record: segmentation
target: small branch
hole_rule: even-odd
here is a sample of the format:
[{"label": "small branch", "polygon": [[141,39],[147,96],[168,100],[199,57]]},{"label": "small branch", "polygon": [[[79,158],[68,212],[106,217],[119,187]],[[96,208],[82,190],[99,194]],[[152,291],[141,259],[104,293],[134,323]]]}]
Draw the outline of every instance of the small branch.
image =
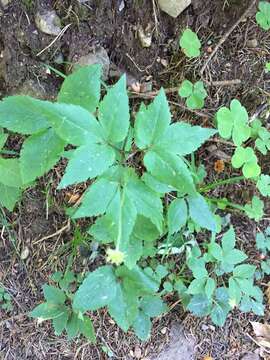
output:
[{"label": "small branch", "polygon": [[61,31],[50,44],[40,51],[36,56],[40,56],[41,54],[47,50],[60,38],[61,38],[66,31],[71,25],[71,23],[67,25],[61,30]]},{"label": "small branch", "polygon": [[33,241],[33,245],[35,245],[46,240],[58,235],[67,230],[70,228],[70,220],[68,220],[67,224],[65,226],[58,230],[54,233],[46,236],[34,242]]},{"label": "small branch", "polygon": [[223,43],[227,40],[230,35],[235,29],[247,16],[250,11],[256,4],[257,0],[253,0],[250,5],[246,10],[231,28],[225,33],[216,46],[213,51],[208,58],[200,71],[201,76],[202,75],[209,64]]}]

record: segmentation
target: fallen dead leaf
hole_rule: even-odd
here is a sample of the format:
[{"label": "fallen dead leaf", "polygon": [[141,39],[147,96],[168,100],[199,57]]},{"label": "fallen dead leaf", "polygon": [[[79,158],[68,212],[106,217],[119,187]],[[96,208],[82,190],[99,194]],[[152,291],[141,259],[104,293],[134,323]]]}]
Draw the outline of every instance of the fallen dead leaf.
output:
[{"label": "fallen dead leaf", "polygon": [[256,336],[256,340],[259,345],[268,348],[270,348],[270,325],[257,322],[250,322],[253,328],[253,330]]},{"label": "fallen dead leaf", "polygon": [[266,288],[265,294],[267,298],[268,305],[270,305],[270,281],[267,286],[267,290]]},{"label": "fallen dead leaf", "polygon": [[207,356],[202,359],[204,360],[214,360],[211,356]]}]

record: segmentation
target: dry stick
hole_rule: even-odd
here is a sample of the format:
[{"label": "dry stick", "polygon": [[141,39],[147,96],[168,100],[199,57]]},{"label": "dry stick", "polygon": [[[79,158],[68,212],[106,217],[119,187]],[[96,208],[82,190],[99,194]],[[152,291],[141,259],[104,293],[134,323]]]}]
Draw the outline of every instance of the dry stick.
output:
[{"label": "dry stick", "polygon": [[68,220],[68,222],[65,226],[58,230],[54,233],[46,236],[34,242],[33,241],[33,245],[35,245],[43,241],[51,238],[60,234],[66,230],[68,230],[70,227],[70,220]]},{"label": "dry stick", "polygon": [[201,76],[204,72],[206,68],[214,56],[217,52],[220,47],[227,39],[237,26],[241,23],[244,18],[246,18],[251,9],[254,7],[257,2],[257,0],[253,0],[249,7],[247,9],[242,15],[236,22],[224,35],[220,40],[216,46],[213,51],[208,58],[200,71]]},{"label": "dry stick", "polygon": [[36,56],[40,56],[41,54],[47,50],[61,37],[62,37],[62,36],[71,25],[71,23],[67,25],[66,25],[56,37],[52,42],[37,54]]}]

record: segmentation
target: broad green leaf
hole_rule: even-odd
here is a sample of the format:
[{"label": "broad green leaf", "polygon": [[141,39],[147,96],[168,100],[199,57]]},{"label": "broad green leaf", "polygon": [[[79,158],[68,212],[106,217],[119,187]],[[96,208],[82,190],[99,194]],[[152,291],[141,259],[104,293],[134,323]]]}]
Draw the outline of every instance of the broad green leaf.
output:
[{"label": "broad green leaf", "polygon": [[243,166],[243,173],[246,178],[250,178],[259,176],[261,171],[260,167],[257,163],[257,158],[253,149],[250,147],[242,148],[244,147],[238,147],[235,151],[234,155],[232,157],[232,166],[235,168],[239,168]]},{"label": "broad green leaf", "polygon": [[186,203],[184,199],[174,199],[170,204],[168,210],[168,225],[169,233],[172,234],[177,232],[186,224],[187,218],[187,207]]},{"label": "broad green leaf", "polygon": [[243,265],[239,265],[234,268],[233,275],[234,277],[245,278],[243,279],[248,278],[246,279],[253,277],[254,273],[256,269],[256,267],[252,265],[246,264],[241,264]]},{"label": "broad green leaf", "polygon": [[52,320],[53,324],[54,332],[55,330],[55,335],[60,336],[66,327],[69,316],[69,313],[67,309],[61,314],[63,315],[61,315],[57,317]]},{"label": "broad green leaf", "polygon": [[261,195],[266,197],[269,196],[270,198],[270,176],[268,175],[261,174],[261,175],[256,185],[261,194]]},{"label": "broad green leaf", "polygon": [[83,316],[83,320],[81,319],[79,319],[79,332],[80,332],[89,340],[93,343],[97,342],[96,341],[95,331],[93,325],[93,324],[90,318],[86,316]]},{"label": "broad green leaf", "polygon": [[187,264],[190,269],[192,272],[194,277],[198,279],[205,278],[208,276],[208,273],[205,267],[205,260],[202,258],[196,258],[192,256],[193,257],[189,258]]},{"label": "broad green leaf", "polygon": [[3,129],[0,128],[0,149],[1,151],[4,146],[7,140],[8,136],[9,135],[5,133],[4,134]]},{"label": "broad green leaf", "polygon": [[32,134],[40,131],[45,129],[49,127],[48,118],[50,116],[46,110],[44,109],[42,105],[47,103],[40,100],[35,99],[28,96],[13,96],[5,98],[0,103],[0,126],[4,127],[11,131],[16,132],[23,134]]},{"label": "broad green leaf", "polygon": [[112,147],[104,144],[89,144],[81,146],[75,150],[71,159],[68,164],[64,175],[58,187],[58,189],[64,188],[72,184],[82,182],[96,177],[104,172],[112,165],[115,160],[115,152]]},{"label": "broad green leaf", "polygon": [[50,170],[57,162],[60,158],[64,150],[65,143],[62,139],[58,137],[53,129],[48,129],[44,131],[30,136],[24,141],[20,156],[20,164],[23,183],[25,184],[29,183]]},{"label": "broad green leaf", "polygon": [[266,254],[268,250],[269,252],[270,250],[270,236],[266,235],[262,232],[256,234],[256,245],[257,249],[261,251],[262,253]]},{"label": "broad green leaf", "polygon": [[137,210],[137,213],[151,220],[152,223],[156,226],[160,233],[162,233],[163,227],[163,212],[162,214],[163,208],[162,203],[159,197],[138,178],[131,178],[127,184],[127,195],[134,203]]},{"label": "broad green leaf", "polygon": [[103,128],[107,141],[114,143],[120,142],[124,140],[128,133],[129,125],[129,106],[127,93],[126,86],[126,77],[122,76],[118,82],[108,90],[102,101],[100,102],[98,116],[100,122]]},{"label": "broad green leaf", "polygon": [[217,289],[216,288],[215,297],[215,305],[212,310],[211,313],[211,318],[214,323],[215,324],[219,326],[223,326],[225,322],[227,316],[231,308],[230,309],[229,300],[229,296],[227,288],[222,287]]},{"label": "broad green leaf", "polygon": [[58,102],[61,102],[70,104],[79,105],[92,113],[96,110],[100,97],[100,88],[101,66],[96,64],[90,66],[82,67],[78,69],[72,74],[65,78],[58,95]]},{"label": "broad green leaf", "polygon": [[195,188],[192,176],[189,170],[183,160],[178,156],[162,150],[157,151],[148,151],[144,157],[144,163],[148,171],[158,180],[176,189],[183,195],[187,193],[190,194],[195,194]]},{"label": "broad green leaf", "polygon": [[20,189],[16,187],[11,187],[0,183],[0,204],[8,209],[9,211],[13,211],[14,208],[16,203],[20,198],[22,193],[21,189]]},{"label": "broad green leaf", "polygon": [[143,247],[142,240],[132,235],[131,236],[127,247],[127,251],[125,255],[125,259],[124,261],[126,266],[130,269],[134,268],[136,265],[137,261],[142,257],[143,253]]},{"label": "broad green leaf", "polygon": [[237,249],[230,250],[232,251],[224,255],[223,259],[224,263],[233,264],[233,265],[238,264],[244,261],[248,258],[246,254],[241,251]]},{"label": "broad green leaf", "polygon": [[151,328],[152,326],[149,316],[148,316],[141,311],[140,311],[137,316],[132,326],[134,330],[136,335],[140,340],[145,341],[150,337]]},{"label": "broad green leaf", "polygon": [[266,31],[270,29],[270,3],[266,1],[260,1],[259,4],[259,10],[256,14],[256,20],[259,25]]},{"label": "broad green leaf", "polygon": [[113,217],[111,213],[109,213],[97,219],[95,223],[89,228],[88,233],[92,236],[93,236],[95,240],[104,244],[107,244],[113,242],[113,241],[117,236],[117,227]]},{"label": "broad green leaf", "polygon": [[172,189],[172,187],[161,182],[157,180],[157,179],[147,172],[145,172],[141,178],[146,185],[150,188],[157,193],[162,194],[168,193],[172,191],[176,191],[176,189]]},{"label": "broad green leaf", "polygon": [[7,158],[9,159],[4,158],[0,158],[0,183],[9,187],[16,187],[18,188],[22,186],[22,181],[20,173],[20,169],[19,160],[14,158]]},{"label": "broad green leaf", "polygon": [[189,29],[186,29],[180,38],[180,43],[179,41],[180,46],[187,57],[192,58],[200,56],[200,53],[201,43],[196,33]]},{"label": "broad green leaf", "polygon": [[113,182],[103,178],[100,178],[90,186],[83,196],[82,203],[79,208],[72,217],[74,218],[89,217],[101,215],[105,213],[114,196],[115,196],[118,185],[116,182]]},{"label": "broad green leaf", "polygon": [[141,215],[138,215],[135,224],[133,231],[134,236],[138,237],[137,238],[142,240],[151,242],[159,238],[160,235],[158,230],[156,226],[147,218]]},{"label": "broad green leaf", "polygon": [[66,331],[68,336],[68,340],[70,340],[74,338],[79,334],[80,326],[80,322],[81,320],[79,319],[77,314],[73,312],[67,322],[66,327]]},{"label": "broad green leaf", "polygon": [[101,266],[96,270],[90,273],[83,282],[75,294],[73,302],[73,308],[82,312],[89,310],[96,310],[104,306],[109,304],[113,300],[116,295],[116,290],[117,284],[115,275],[111,266]]},{"label": "broad green leaf", "polygon": [[214,242],[211,242],[208,246],[208,253],[213,256],[216,260],[221,261],[223,260],[223,253],[222,249],[220,245]]},{"label": "broad green leaf", "polygon": [[186,155],[191,153],[195,151],[208,139],[216,133],[216,129],[203,128],[199,126],[191,126],[190,124],[183,122],[176,122],[178,123],[171,124],[166,131],[157,144],[156,147],[178,155]]},{"label": "broad green leaf", "polygon": [[209,299],[211,299],[213,295],[216,288],[216,281],[212,278],[209,277],[206,282],[205,287],[205,293]]},{"label": "broad green leaf", "polygon": [[190,302],[187,307],[187,309],[193,313],[195,315],[200,317],[208,315],[210,311],[211,307],[211,302],[206,295],[199,294],[192,297]]},{"label": "broad green leaf", "polygon": [[209,230],[213,232],[216,232],[217,226],[216,221],[212,212],[211,212],[209,207],[205,199],[200,195],[198,194],[194,196],[189,196],[187,199],[189,207],[189,213],[192,220],[201,227]]},{"label": "broad green leaf", "polygon": [[66,296],[64,292],[61,290],[55,287],[46,284],[42,287],[44,295],[44,296],[46,300],[48,303],[57,304],[64,304],[66,300]]},{"label": "broad green leaf", "polygon": [[235,247],[235,232],[233,227],[231,226],[229,230],[225,233],[224,234],[222,238],[222,248],[225,254],[230,254],[231,250]]},{"label": "broad green leaf", "polygon": [[192,82],[188,80],[184,80],[181,85],[178,92],[179,96],[183,98],[187,98],[187,97],[191,96],[191,95],[193,91],[193,84]]},{"label": "broad green leaf", "polygon": [[66,312],[66,306],[57,304],[47,303],[43,303],[39,305],[30,312],[30,316],[42,320],[42,321],[56,318],[60,316],[64,313]]},{"label": "broad green leaf", "polygon": [[239,146],[250,137],[251,131],[248,125],[248,114],[246,110],[239,101],[234,99],[232,100],[230,105],[230,109],[223,107],[217,112],[217,117],[218,129],[221,136],[226,139],[232,138],[235,145]]},{"label": "broad green leaf", "polygon": [[171,116],[169,107],[164,90],[162,88],[159,93],[155,98],[153,102],[147,107],[143,104],[136,116],[135,125],[135,143],[140,149],[144,149],[151,146],[156,143],[167,129],[169,125],[171,120]]},{"label": "broad green leaf", "polygon": [[244,206],[245,212],[248,217],[257,221],[261,220],[264,214],[264,202],[261,200],[256,196],[255,195],[252,199],[252,203],[251,204],[247,204]]},{"label": "broad green leaf", "polygon": [[207,277],[200,277],[202,278],[197,278],[193,279],[188,288],[187,291],[188,294],[195,295],[204,293],[205,285],[206,285]]},{"label": "broad green leaf", "polygon": [[141,310],[147,315],[150,317],[155,317],[159,316],[164,313],[167,309],[167,307],[163,301],[157,296],[155,296],[147,295],[142,298],[140,305]]}]

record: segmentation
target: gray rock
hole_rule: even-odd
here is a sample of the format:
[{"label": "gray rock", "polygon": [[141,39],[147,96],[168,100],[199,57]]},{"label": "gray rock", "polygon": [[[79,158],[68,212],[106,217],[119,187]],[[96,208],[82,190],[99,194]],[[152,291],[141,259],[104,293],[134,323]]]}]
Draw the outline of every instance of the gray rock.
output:
[{"label": "gray rock", "polygon": [[80,57],[78,60],[76,64],[84,66],[89,65],[98,64],[102,65],[103,73],[103,79],[107,81],[109,73],[110,65],[110,60],[106,50],[102,47],[100,47],[86,55]]},{"label": "gray rock", "polygon": [[46,11],[48,12],[41,13],[37,13],[37,14],[35,18],[35,22],[37,27],[40,31],[49,35],[52,35],[57,36],[61,31],[61,22],[55,11]]},{"label": "gray rock", "polygon": [[158,0],[159,8],[160,6],[161,10],[165,12],[172,17],[176,18],[181,13],[191,4],[191,0]]}]

